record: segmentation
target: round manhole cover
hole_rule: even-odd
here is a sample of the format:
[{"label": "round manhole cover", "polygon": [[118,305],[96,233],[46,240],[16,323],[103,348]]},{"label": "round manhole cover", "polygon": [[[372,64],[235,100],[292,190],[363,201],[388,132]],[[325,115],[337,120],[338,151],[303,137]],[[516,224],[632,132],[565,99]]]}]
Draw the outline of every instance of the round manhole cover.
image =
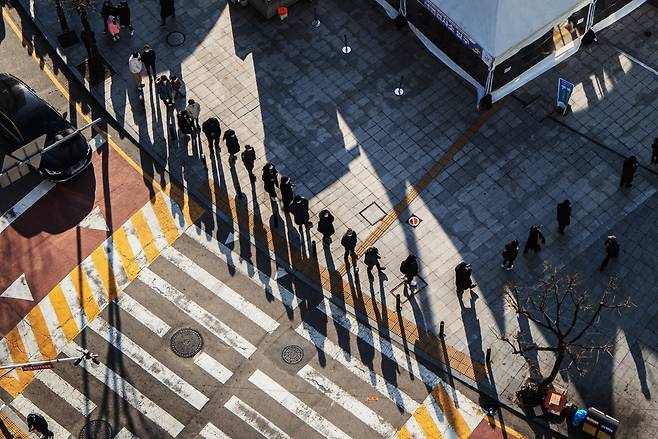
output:
[{"label": "round manhole cover", "polygon": [[107,421],[103,420],[91,420],[85,424],[81,431],[80,430],[79,439],[109,439],[113,438],[111,425]]},{"label": "round manhole cover", "polygon": [[185,42],[186,38],[185,34],[179,31],[173,31],[168,34],[166,38],[167,44],[173,47],[181,46]]},{"label": "round manhole cover", "polygon": [[171,337],[170,345],[173,352],[180,357],[185,358],[191,358],[203,349],[203,339],[200,333],[193,329],[185,328],[177,331]]},{"label": "round manhole cover", "polygon": [[282,359],[288,364],[297,364],[302,361],[304,355],[304,351],[300,346],[296,345],[290,345],[283,348],[282,353]]}]

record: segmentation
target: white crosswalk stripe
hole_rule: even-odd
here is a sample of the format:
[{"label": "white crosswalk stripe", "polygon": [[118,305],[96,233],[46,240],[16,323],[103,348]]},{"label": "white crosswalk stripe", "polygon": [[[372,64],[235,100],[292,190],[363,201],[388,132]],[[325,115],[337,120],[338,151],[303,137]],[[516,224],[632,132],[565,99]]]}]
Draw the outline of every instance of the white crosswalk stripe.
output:
[{"label": "white crosswalk stripe", "polygon": [[285,389],[280,384],[273,380],[260,370],[257,370],[250,376],[249,381],[293,414],[324,437],[330,439],[347,439],[350,437],[336,426],[320,415],[307,405]]},{"label": "white crosswalk stripe", "polygon": [[194,363],[206,372],[211,376],[216,379],[223,384],[231,378],[232,372],[219,362],[206,353],[205,352],[201,352],[194,357]]},{"label": "white crosswalk stripe", "polygon": [[147,352],[125,335],[99,317],[93,321],[87,326],[146,371],[157,380],[198,410],[201,410],[210,399],[184,380]]},{"label": "white crosswalk stripe", "polygon": [[168,247],[160,253],[173,264],[193,278],[218,297],[225,302],[230,305],[244,316],[255,323],[270,334],[279,326],[277,322],[260,309],[245,299],[231,288],[219,280],[186,256],[181,253],[173,247]]},{"label": "white crosswalk stripe", "polygon": [[303,368],[299,370],[297,374],[323,394],[352,414],[358,419],[379,434],[385,437],[390,437],[396,433],[395,428],[373,411],[336,384],[317,371],[311,366],[307,364]]},{"label": "white crosswalk stripe", "polygon": [[199,305],[189,299],[174,287],[154,273],[150,269],[146,268],[140,272],[138,279],[150,287],[184,312],[195,321],[203,326],[226,344],[234,349],[247,359],[256,351],[256,347],[228,326],[219,320]]},{"label": "white crosswalk stripe", "polygon": [[54,433],[54,437],[59,439],[60,438],[65,439],[71,437],[70,433],[41,409],[33,404],[32,402],[22,395],[18,395],[10,404],[14,408],[25,418],[31,413],[37,413],[42,415],[48,423],[48,428]]},{"label": "white crosswalk stripe", "polygon": [[114,438],[115,439],[139,439],[139,438],[124,427],[119,432]]},{"label": "white crosswalk stripe", "polygon": [[204,427],[199,433],[200,436],[205,439],[232,439],[230,437],[218,428],[211,423],[207,423]]},{"label": "white crosswalk stripe", "polygon": [[273,423],[237,397],[233,396],[225,403],[224,407],[226,408],[243,421],[249,425],[263,436],[270,439],[290,439],[289,436]]},{"label": "white crosswalk stripe", "polygon": [[53,371],[51,370],[44,370],[36,373],[36,378],[49,388],[52,392],[60,397],[85,417],[89,415],[96,407],[96,405],[79,391]]},{"label": "white crosswalk stripe", "polygon": [[[184,428],[184,425],[175,418],[152,401],[141,392],[120,376],[103,364],[90,366],[89,362],[83,361],[80,365],[92,376],[105,385],[110,390],[114,392],[135,409],[155,424],[159,426],[173,437],[177,437]],[[69,356],[75,356],[80,354],[76,349],[77,345],[73,342],[65,346],[63,352]]]},{"label": "white crosswalk stripe", "polygon": [[159,337],[163,337],[172,327],[169,325],[133,298],[124,292],[115,301],[121,309],[134,317],[138,321],[145,326]]}]

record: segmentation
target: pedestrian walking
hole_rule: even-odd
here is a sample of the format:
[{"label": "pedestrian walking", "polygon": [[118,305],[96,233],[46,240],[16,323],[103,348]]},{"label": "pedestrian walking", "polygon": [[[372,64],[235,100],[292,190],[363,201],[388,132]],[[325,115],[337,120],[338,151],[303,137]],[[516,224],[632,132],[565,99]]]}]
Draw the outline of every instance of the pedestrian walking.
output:
[{"label": "pedestrian walking", "polygon": [[210,151],[216,148],[217,152],[220,148],[220,140],[221,130],[220,123],[218,119],[214,117],[210,117],[202,123],[202,130],[206,137],[208,141]]},{"label": "pedestrian walking", "polygon": [[401,273],[405,276],[405,283],[409,286],[414,288],[417,284],[415,278],[418,274],[418,266],[416,256],[411,254],[401,263],[400,268]]},{"label": "pedestrian walking", "polygon": [[296,195],[291,205],[290,210],[293,215],[295,223],[298,227],[305,225],[308,227],[312,226],[310,219],[309,204],[308,200],[300,195]]},{"label": "pedestrian walking", "polygon": [[229,154],[229,163],[234,163],[237,159],[237,155],[240,150],[240,146],[239,141],[236,134],[233,129],[227,129],[224,134],[223,139],[225,142],[227,147],[227,151]]},{"label": "pedestrian walking", "polygon": [[271,163],[267,163],[263,168],[262,176],[262,180],[264,184],[264,189],[269,195],[272,199],[276,199],[276,185],[278,184],[278,180],[275,166]]},{"label": "pedestrian walking", "polygon": [[513,267],[514,262],[518,254],[519,248],[519,244],[518,240],[513,240],[506,244],[502,252],[503,260],[501,267],[506,269],[510,271]]},{"label": "pedestrian walking", "polygon": [[166,106],[168,109],[173,105],[173,89],[171,84],[169,80],[166,75],[161,75],[156,81],[156,85],[155,87],[157,95]]},{"label": "pedestrian walking", "polygon": [[285,212],[290,212],[290,207],[294,199],[294,193],[293,189],[295,185],[290,178],[286,176],[282,176],[281,179],[279,189],[280,187],[282,202],[282,206]]},{"label": "pedestrian walking", "polygon": [[130,57],[128,62],[129,70],[138,89],[143,86],[142,81],[142,75],[141,75],[143,64],[141,60],[139,52],[134,51]]},{"label": "pedestrian walking", "polygon": [[535,252],[539,252],[541,250],[541,246],[545,243],[545,239],[541,231],[543,227],[542,225],[533,225],[530,229],[523,253],[524,255],[527,254],[528,250],[531,249]]},{"label": "pedestrian walking", "polygon": [[635,173],[639,165],[636,156],[630,156],[624,160],[620,182],[620,187],[624,187],[628,188],[632,187],[632,184]]},{"label": "pedestrian walking", "polygon": [[241,157],[243,163],[247,171],[249,176],[252,183],[256,181],[256,177],[253,171],[255,163],[256,158],[255,151],[251,145],[245,145],[244,151],[242,152]]},{"label": "pedestrian walking", "polygon": [[108,32],[109,32],[113,40],[114,41],[118,41],[120,38],[120,33],[121,27],[116,16],[112,15],[111,14],[108,18],[107,25]]},{"label": "pedestrian walking", "polygon": [[160,0],[160,5],[161,27],[166,26],[166,18],[172,17],[172,21],[175,20],[175,7],[174,0]]},{"label": "pedestrian walking", "polygon": [[141,54],[141,59],[144,66],[146,70],[150,81],[155,81],[157,77],[157,73],[155,64],[156,60],[156,53],[149,45],[145,45]]},{"label": "pedestrian walking", "polygon": [[382,267],[379,261],[381,258],[379,252],[377,248],[373,246],[374,247],[369,247],[366,251],[364,255],[364,262],[367,266],[368,277],[371,278],[373,277],[372,272],[372,268],[376,266],[379,273],[380,273],[386,269],[385,267]]},{"label": "pedestrian walking", "polygon": [[651,163],[654,164],[658,164],[658,136],[654,141],[652,145],[652,152]]},{"label": "pedestrian walking", "polygon": [[41,415],[36,413],[30,413],[27,417],[27,423],[28,429],[30,433],[35,432],[41,435],[42,439],[50,439],[54,438],[54,434],[48,427],[48,423],[45,418]]},{"label": "pedestrian walking", "polygon": [[186,110],[192,122],[193,127],[198,131],[202,130],[201,129],[199,123],[199,119],[201,108],[200,104],[193,99],[189,99],[187,104]]},{"label": "pedestrian walking", "polygon": [[570,200],[566,199],[562,203],[557,204],[557,218],[559,229],[559,234],[564,234],[564,229],[565,231],[566,226],[570,224],[571,212],[571,205]]},{"label": "pedestrian walking", "polygon": [[323,235],[323,243],[328,245],[331,241],[331,236],[335,233],[335,229],[333,225],[334,217],[329,210],[325,209],[320,212],[319,217],[317,228],[318,232]]},{"label": "pedestrian walking", "polygon": [[609,235],[604,243],[606,252],[606,257],[602,262],[599,269],[601,271],[603,271],[611,258],[617,258],[619,254],[620,249],[620,245],[615,235]]},{"label": "pedestrian walking", "polygon": [[357,234],[349,227],[346,232],[343,236],[341,240],[341,245],[345,248],[344,255],[344,259],[347,265],[349,258],[350,254],[354,258],[356,258],[356,254],[355,251],[357,243]]},{"label": "pedestrian walking", "polygon": [[115,12],[121,26],[121,28],[128,28],[131,36],[135,35],[134,34],[134,30],[131,24],[131,12],[127,0],[122,0],[119,4],[115,9]]},{"label": "pedestrian walking", "polygon": [[456,284],[457,294],[461,297],[466,289],[474,289],[477,285],[472,282],[471,276],[472,272],[471,265],[465,262],[462,262],[455,267],[456,278]]},{"label": "pedestrian walking", "polygon": [[103,20],[104,32],[102,33],[107,34],[108,32],[108,27],[109,17],[116,15],[115,8],[114,4],[109,0],[105,0],[102,5],[101,9],[100,14]]},{"label": "pedestrian walking", "polygon": [[179,130],[186,136],[192,135],[193,131],[192,122],[191,124],[191,119],[187,113],[187,110],[183,110],[177,113],[177,121]]},{"label": "pedestrian walking", "polygon": [[182,79],[175,74],[170,74],[170,80],[171,84],[174,91],[174,99],[178,99],[186,96],[186,88],[185,84]]}]

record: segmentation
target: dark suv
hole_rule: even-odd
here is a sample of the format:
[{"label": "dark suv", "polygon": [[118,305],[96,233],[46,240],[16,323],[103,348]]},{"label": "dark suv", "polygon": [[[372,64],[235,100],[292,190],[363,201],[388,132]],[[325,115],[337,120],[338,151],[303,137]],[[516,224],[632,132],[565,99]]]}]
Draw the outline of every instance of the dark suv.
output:
[{"label": "dark suv", "polygon": [[[45,147],[75,131],[71,124],[49,104],[37,96],[35,92],[19,79],[10,74],[0,73],[0,164],[5,155],[12,152],[46,134]],[[82,134],[78,133],[66,141],[43,154],[39,168],[40,174],[45,178],[55,182],[61,182],[69,180],[79,174],[91,163],[92,151],[88,143]]]}]

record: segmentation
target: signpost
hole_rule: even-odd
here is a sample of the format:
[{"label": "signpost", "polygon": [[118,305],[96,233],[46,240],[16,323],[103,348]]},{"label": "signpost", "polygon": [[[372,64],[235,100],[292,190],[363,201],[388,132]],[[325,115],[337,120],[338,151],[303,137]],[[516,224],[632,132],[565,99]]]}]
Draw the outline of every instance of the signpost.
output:
[{"label": "signpost", "polygon": [[52,369],[55,363],[61,363],[72,362],[77,366],[84,360],[91,360],[94,365],[100,364],[97,354],[90,353],[88,350],[80,347],[76,347],[76,350],[82,354],[78,357],[74,357],[56,358],[51,360],[47,360],[24,363],[0,365],[0,370],[12,370],[18,368],[20,368],[25,371],[31,371],[47,369]]},{"label": "signpost", "polygon": [[557,104],[558,108],[562,108],[563,112],[565,116],[569,105],[568,104],[574,88],[574,84],[562,78],[559,78],[558,83]]},{"label": "signpost", "polygon": [[38,370],[53,369],[54,365],[51,363],[46,363],[44,364],[35,364],[31,365],[23,366],[20,368],[24,371],[33,371]]}]

